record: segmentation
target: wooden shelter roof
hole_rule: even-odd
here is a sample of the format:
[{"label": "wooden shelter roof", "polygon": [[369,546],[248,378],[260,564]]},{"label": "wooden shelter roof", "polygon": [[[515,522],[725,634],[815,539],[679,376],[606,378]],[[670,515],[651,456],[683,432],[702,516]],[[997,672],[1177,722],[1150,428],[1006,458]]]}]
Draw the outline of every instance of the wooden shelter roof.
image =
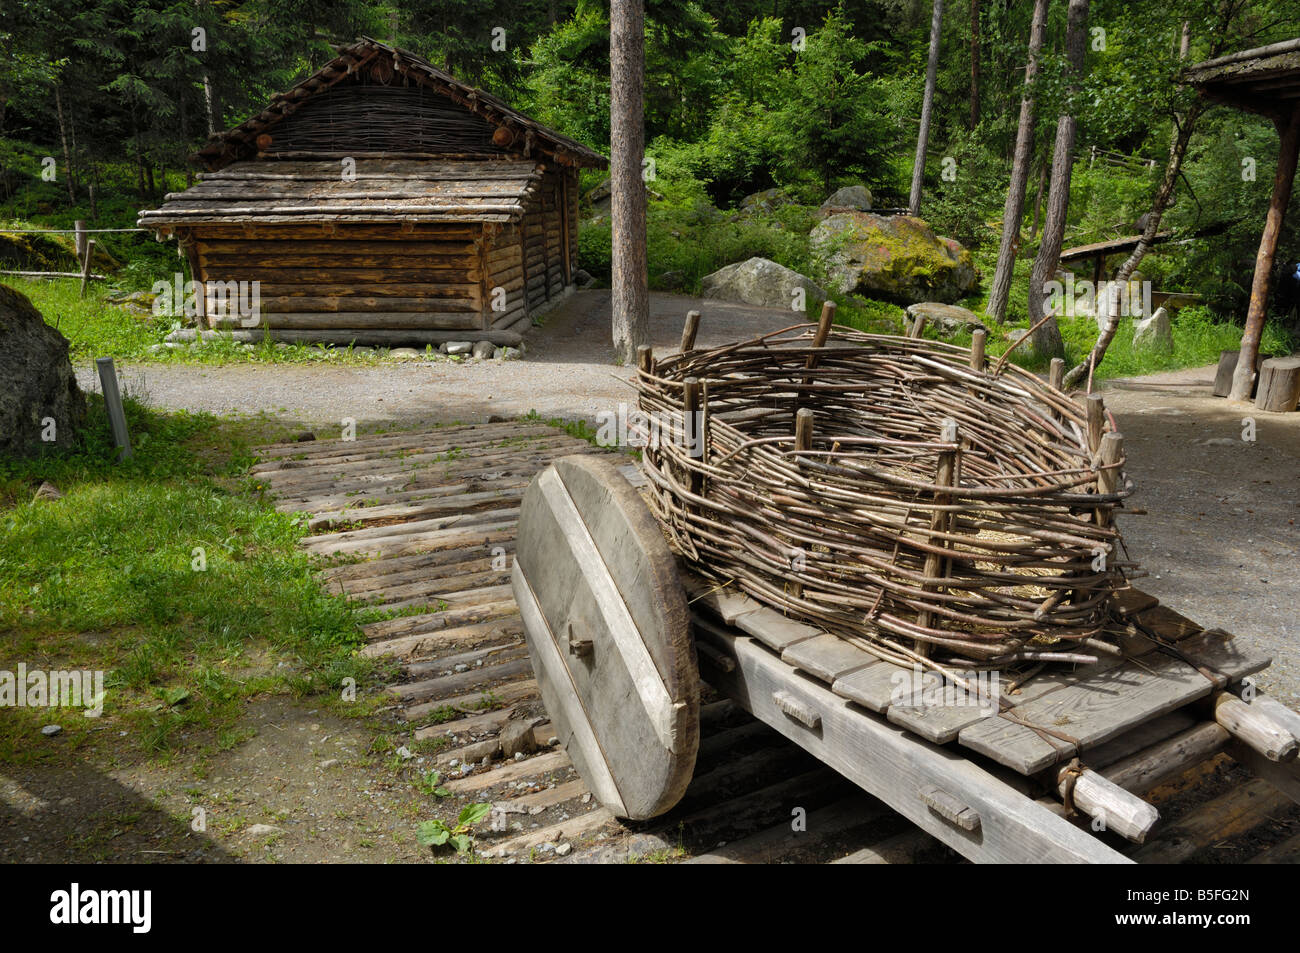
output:
[{"label": "wooden shelter roof", "polygon": [[413,221],[506,222],[522,218],[526,202],[542,178],[543,165],[535,160],[442,161],[357,159],[354,180],[343,180],[338,161],[243,161],[200,177],[201,181],[182,193],[169,193],[160,209],[139,212],[138,225],[148,228],[206,223],[272,223]]},{"label": "wooden shelter roof", "polygon": [[1194,87],[1201,96],[1241,109],[1268,116],[1277,120],[1285,120],[1300,101],[1300,37],[1254,49],[1243,51],[1196,64],[1184,70],[1183,81]]},{"label": "wooden shelter roof", "polygon": [[609,162],[602,154],[545,126],[508,105],[498,97],[459,80],[415,54],[366,37],[339,50],[335,59],[284,93],[277,94],[262,111],[229,130],[215,134],[192,158],[214,171],[239,160],[253,157],[257,152],[256,139],[303,104],[364,68],[384,82],[400,78],[429,87],[508,134],[507,143],[527,157],[549,158],[561,165],[604,168]]},{"label": "wooden shelter roof", "polygon": [[[1142,235],[1134,235],[1070,248],[1062,251],[1059,258],[1063,262],[1088,259],[1096,256],[1131,251],[1135,248],[1141,239]],[[1173,236],[1172,232],[1157,233],[1151,244],[1158,244],[1169,240]]]}]

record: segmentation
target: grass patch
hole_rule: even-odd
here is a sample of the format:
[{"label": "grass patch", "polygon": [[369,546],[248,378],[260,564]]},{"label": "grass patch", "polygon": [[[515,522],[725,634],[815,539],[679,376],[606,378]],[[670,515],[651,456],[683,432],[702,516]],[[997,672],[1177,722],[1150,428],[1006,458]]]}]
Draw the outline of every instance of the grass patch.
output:
[{"label": "grass patch", "polygon": [[[295,545],[305,531],[300,519],[271,510],[238,486],[251,458],[246,441],[264,436],[244,422],[224,422],[208,415],[154,413],[131,401],[126,403],[136,456],[116,464],[102,402],[92,396],[83,445],[75,451],[49,454],[29,462],[0,461],[0,669],[88,669],[105,671],[104,713],[95,719],[73,710],[13,709],[0,723],[0,760],[34,762],[52,760],[59,747],[33,744],[43,723],[62,724],[66,741],[79,753],[111,738],[116,749],[165,757],[187,750],[221,750],[242,740],[234,725],[247,699],[264,693],[335,693],[347,679],[365,680],[371,666],[354,652],[363,640],[344,598],[325,593],[312,576],[310,558]],[[61,500],[31,502],[34,488],[47,479],[65,494]]]}]

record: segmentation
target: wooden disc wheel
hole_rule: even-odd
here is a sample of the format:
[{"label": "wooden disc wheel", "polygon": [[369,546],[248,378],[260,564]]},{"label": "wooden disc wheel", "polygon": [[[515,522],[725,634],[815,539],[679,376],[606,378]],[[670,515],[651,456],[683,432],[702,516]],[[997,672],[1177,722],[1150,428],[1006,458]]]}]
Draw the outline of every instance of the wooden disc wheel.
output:
[{"label": "wooden disc wheel", "polygon": [[685,595],[673,555],[658,524],[634,488],[608,460],[582,455],[559,459],[531,481],[521,505],[513,583],[540,692],[560,740],[577,769],[600,802],[619,818],[646,819],[667,812],[681,797],[692,777],[699,739],[699,679]]}]

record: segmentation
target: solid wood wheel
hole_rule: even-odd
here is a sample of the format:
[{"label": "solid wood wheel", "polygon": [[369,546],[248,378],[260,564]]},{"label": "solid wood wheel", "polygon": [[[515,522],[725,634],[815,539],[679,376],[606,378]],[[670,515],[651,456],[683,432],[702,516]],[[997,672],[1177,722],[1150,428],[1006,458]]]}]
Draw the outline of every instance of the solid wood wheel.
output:
[{"label": "solid wood wheel", "polygon": [[699,679],[685,595],[674,558],[653,515],[629,483],[608,460],[584,455],[559,459],[531,482],[521,506],[513,582],[541,695],[563,746],[596,797],[616,816],[640,820],[664,813],[680,799],[693,773],[699,738]]}]

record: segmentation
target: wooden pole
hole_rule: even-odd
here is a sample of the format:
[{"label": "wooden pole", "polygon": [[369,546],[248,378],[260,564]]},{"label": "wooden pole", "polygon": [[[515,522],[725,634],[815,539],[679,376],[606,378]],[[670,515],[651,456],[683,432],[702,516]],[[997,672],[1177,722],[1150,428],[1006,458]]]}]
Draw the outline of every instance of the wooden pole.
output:
[{"label": "wooden pole", "polygon": [[796,416],[795,449],[799,451],[811,451],[812,442],[814,419],[814,412],[806,407],[798,410]]},{"label": "wooden pole", "polygon": [[1295,760],[1300,749],[1300,741],[1284,726],[1271,719],[1265,710],[1250,705],[1228,692],[1222,692],[1215,696],[1213,704],[1215,721],[1233,736],[1270,760],[1283,763]]},{"label": "wooden pole", "polygon": [[1105,418],[1104,398],[1098,394],[1092,394],[1087,397],[1085,402],[1087,423],[1087,432],[1088,450],[1090,454],[1096,454],[1100,447]]},{"label": "wooden pole", "polygon": [[91,271],[91,265],[96,244],[95,239],[88,239],[86,243],[86,252],[83,261],[80,290],[80,297],[84,298],[87,284]]},{"label": "wooden pole", "polygon": [[983,329],[977,329],[972,336],[970,367],[977,371],[983,371],[985,366],[985,355],[987,331]]},{"label": "wooden pole", "polygon": [[681,353],[693,352],[702,314],[696,310],[692,310],[687,313],[681,340]]},{"label": "wooden pole", "polygon": [[[101,387],[115,444],[119,449],[119,459],[128,459],[132,457],[129,433],[115,371],[113,357],[96,358],[96,364],[101,383]],[[89,244],[93,247],[93,239]]]},{"label": "wooden pole", "polygon": [[1272,267],[1286,209],[1290,199],[1300,150],[1300,102],[1296,102],[1286,123],[1278,122],[1281,141],[1270,204],[1257,255],[1247,316],[1238,360],[1229,399],[1239,401],[1249,400],[1253,386],[1266,310]]},{"label": "wooden pole", "polygon": [[74,234],[75,250],[78,260],[84,259],[85,245],[87,239],[86,228],[86,224],[84,220],[75,220],[74,225]]},{"label": "wooden pole", "polygon": [[611,0],[610,18],[611,120],[612,335],[616,358],[629,361],[638,347],[649,342],[648,285],[646,234],[646,191],[642,173],[644,154],[644,0]]},{"label": "wooden pole", "polygon": [[[959,451],[944,449],[938,453],[935,484],[941,487],[953,487],[959,464],[958,457]],[[923,576],[931,580],[945,573],[946,558],[935,553],[928,553],[924,565]],[[947,444],[957,444],[960,438],[957,421],[946,417],[941,424],[940,441]],[[931,534],[947,532],[951,526],[951,516],[946,510],[937,510],[931,515]],[[933,621],[931,612],[923,610],[917,615],[917,624],[922,627],[929,627]],[[918,641],[914,650],[920,656],[929,658],[931,647],[930,643]],[[940,492],[935,495],[935,505],[940,506],[949,504],[952,498],[950,494]],[[923,588],[932,590],[940,587],[926,583]],[[939,541],[937,545],[947,548],[947,542]],[[936,543],[932,534],[928,541]]]}]

